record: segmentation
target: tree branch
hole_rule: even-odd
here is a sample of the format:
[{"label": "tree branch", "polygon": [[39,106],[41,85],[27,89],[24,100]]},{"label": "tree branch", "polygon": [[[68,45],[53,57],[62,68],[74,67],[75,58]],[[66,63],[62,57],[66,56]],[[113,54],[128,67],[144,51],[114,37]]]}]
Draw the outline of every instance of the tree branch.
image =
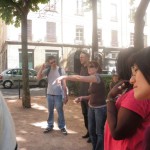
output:
[{"label": "tree branch", "polygon": [[18,11],[22,13],[23,13],[21,8],[17,3],[12,0],[10,0],[11,5],[15,7],[17,10]]}]

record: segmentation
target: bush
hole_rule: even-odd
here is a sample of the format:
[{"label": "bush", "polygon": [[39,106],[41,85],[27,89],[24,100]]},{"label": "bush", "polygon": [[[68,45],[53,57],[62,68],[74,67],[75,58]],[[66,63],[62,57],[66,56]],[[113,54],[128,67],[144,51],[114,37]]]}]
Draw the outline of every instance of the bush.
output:
[{"label": "bush", "polygon": [[105,83],[106,91],[106,97],[109,91],[109,85],[112,79],[112,75],[102,75],[102,77]]},{"label": "bush", "polygon": [[[71,81],[67,81],[67,86],[69,91],[69,95],[71,95],[78,96],[79,92],[79,85],[80,83],[79,82]],[[67,73],[66,71],[67,75],[75,75],[75,73],[73,72],[67,71]]]},{"label": "bush", "polygon": [[67,81],[67,86],[69,91],[69,95],[71,95],[78,96],[79,92],[79,82]]}]

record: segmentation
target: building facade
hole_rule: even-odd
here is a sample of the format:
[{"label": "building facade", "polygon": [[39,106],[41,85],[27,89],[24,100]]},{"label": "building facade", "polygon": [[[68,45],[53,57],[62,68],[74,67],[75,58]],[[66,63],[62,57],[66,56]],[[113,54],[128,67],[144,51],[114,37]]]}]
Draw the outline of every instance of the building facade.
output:
[{"label": "building facade", "polygon": [[[84,0],[51,0],[48,4],[40,6],[40,10],[37,12],[30,12],[28,16],[28,50],[29,68],[33,68],[38,70],[38,68],[46,59],[50,55],[55,55],[58,59],[58,63],[63,66],[68,70],[73,71],[75,66],[74,61],[76,56],[76,52],[85,49],[91,53],[92,41],[92,11],[89,9],[85,9]],[[115,60],[120,49],[128,47],[133,45],[134,35],[133,37],[134,29],[134,25],[133,18],[135,10],[140,0],[136,0],[135,5],[131,5],[130,0],[125,1],[123,0],[98,0],[97,5],[97,18],[98,35],[99,53],[105,61],[104,69],[113,70],[115,66]],[[16,28],[12,25],[5,25],[2,21],[0,24],[1,31],[0,34],[1,43],[0,41],[0,71],[10,68],[21,67],[22,63],[21,40],[21,28]],[[146,24],[144,30],[144,41],[146,47],[150,40],[150,22],[147,17],[150,13],[149,11],[147,11],[145,19]]]}]

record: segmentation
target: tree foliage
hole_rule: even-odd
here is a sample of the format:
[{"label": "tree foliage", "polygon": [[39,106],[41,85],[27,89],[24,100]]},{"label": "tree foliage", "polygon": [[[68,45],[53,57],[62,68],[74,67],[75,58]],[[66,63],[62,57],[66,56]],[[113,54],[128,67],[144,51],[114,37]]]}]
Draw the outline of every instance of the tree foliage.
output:
[{"label": "tree foliage", "polygon": [[50,0],[0,0],[0,18],[5,21],[5,23],[9,25],[9,24],[13,24],[17,27],[20,26],[21,21],[22,17],[22,14],[26,13],[27,14],[30,12],[28,11],[32,11],[34,12],[39,10],[39,8],[38,4],[43,4],[48,2]]},{"label": "tree foliage", "polygon": [[22,51],[22,59],[23,77],[23,85],[22,102],[22,106],[25,108],[29,108],[31,107],[30,96],[29,84],[28,69],[28,55],[27,30],[27,16],[30,10],[31,11],[36,11],[39,9],[38,4],[43,3],[43,4],[48,2],[48,0],[0,0],[0,18],[5,21],[6,24],[13,24],[17,27],[21,25],[21,31]]},{"label": "tree foliage", "polygon": [[87,11],[91,10],[92,8],[92,1],[90,0],[85,0],[83,3],[84,10]]}]

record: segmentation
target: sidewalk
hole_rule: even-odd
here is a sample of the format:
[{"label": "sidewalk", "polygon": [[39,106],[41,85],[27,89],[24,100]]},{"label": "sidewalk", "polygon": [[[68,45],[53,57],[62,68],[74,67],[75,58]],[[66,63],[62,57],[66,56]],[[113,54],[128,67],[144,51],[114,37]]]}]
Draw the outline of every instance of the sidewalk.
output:
[{"label": "sidewalk", "polygon": [[[62,135],[62,133],[58,129],[56,124],[54,125],[54,129],[51,133],[43,134],[43,131],[46,126],[46,121],[48,113],[47,111],[45,97],[32,97],[32,108],[30,109],[26,109],[22,108],[22,104],[20,99],[11,100],[7,99],[7,103],[15,123],[17,138],[18,143],[19,147],[19,150],[91,150],[92,148],[91,144],[87,143],[86,140],[80,137],[86,133],[85,127],[84,129],[83,119],[81,111],[80,104],[74,104],[73,101],[74,97],[70,97],[68,103],[64,107],[66,122],[68,134],[67,136]],[[55,122],[57,123],[57,114],[55,111]]]}]

